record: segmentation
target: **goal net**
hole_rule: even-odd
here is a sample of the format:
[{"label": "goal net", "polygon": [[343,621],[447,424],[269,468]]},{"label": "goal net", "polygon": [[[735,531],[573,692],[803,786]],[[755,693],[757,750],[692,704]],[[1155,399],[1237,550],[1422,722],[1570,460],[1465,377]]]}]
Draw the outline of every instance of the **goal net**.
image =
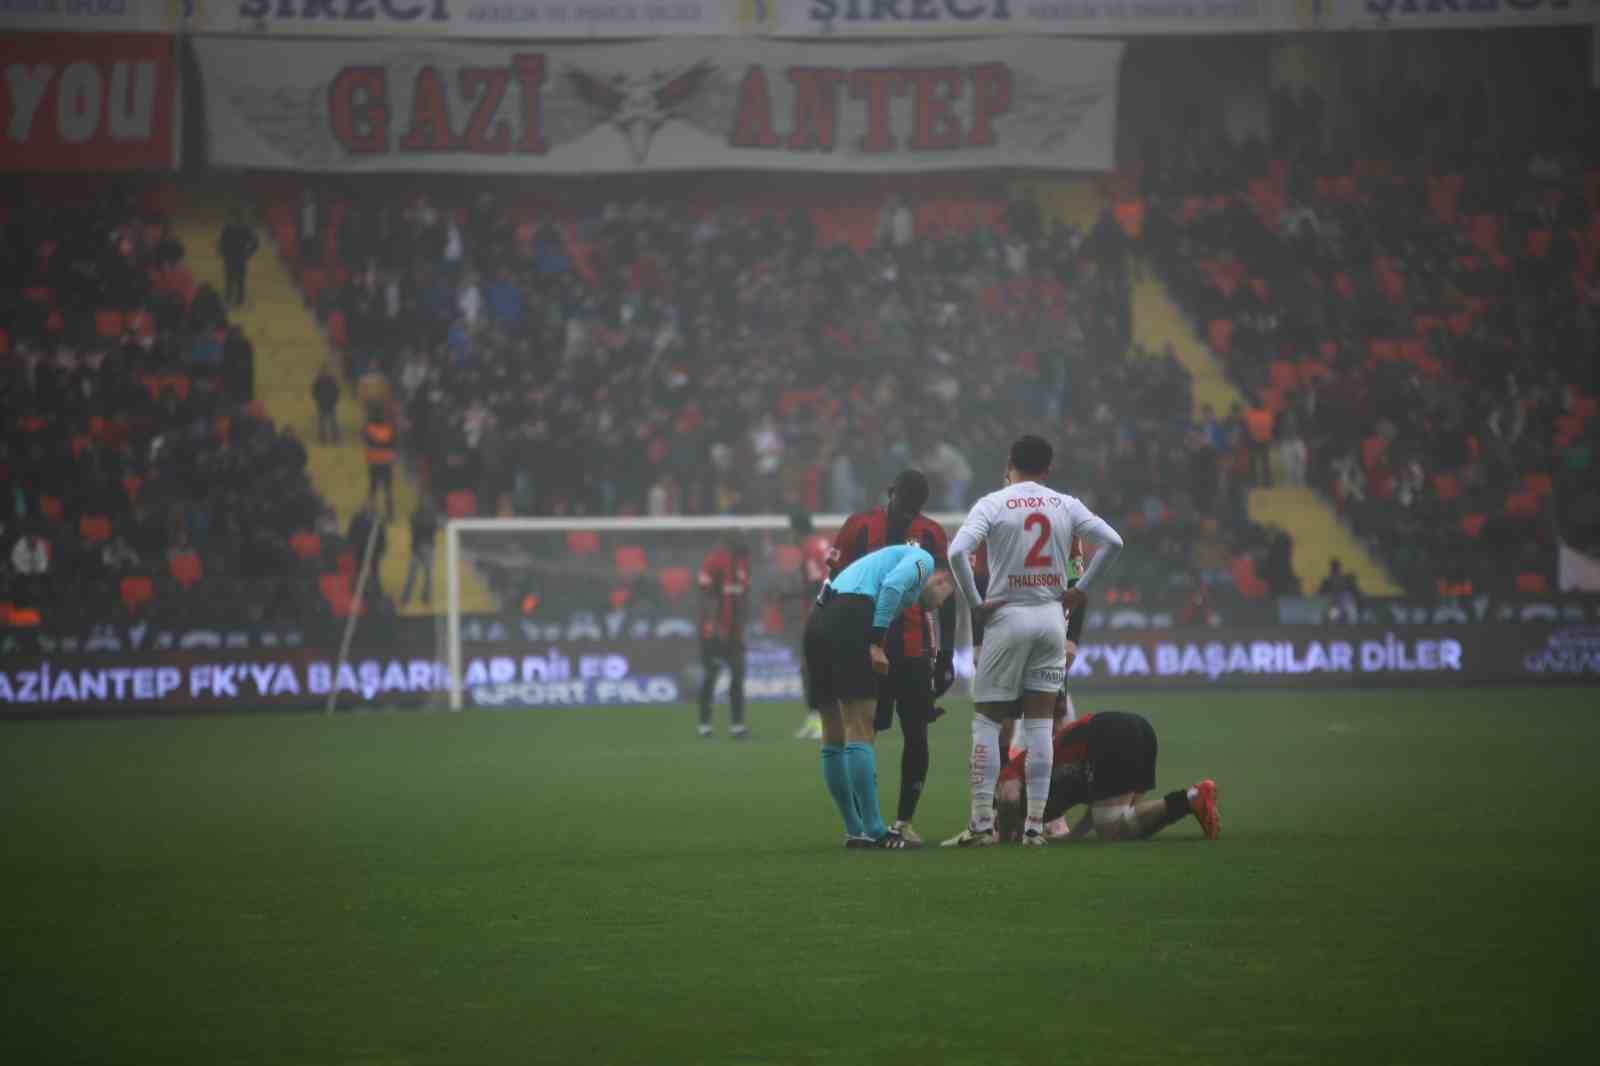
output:
[{"label": "goal net", "polygon": [[[570,519],[472,518],[447,523],[442,563],[447,609],[438,624],[438,658],[446,680],[435,702],[450,709],[668,703],[697,700],[704,673],[700,655],[701,594],[696,579],[706,558],[731,536],[742,538],[749,552],[751,583],[745,612],[746,694],[750,701],[801,701],[800,643],[803,624],[817,584],[806,575],[806,542],[815,536],[831,540],[845,516],[820,514],[809,534],[794,532],[784,516]],[[957,643],[957,668],[970,674],[970,648],[961,619]],[[933,515],[953,536],[960,515]],[[723,670],[716,699],[726,700],[727,673]]]}]

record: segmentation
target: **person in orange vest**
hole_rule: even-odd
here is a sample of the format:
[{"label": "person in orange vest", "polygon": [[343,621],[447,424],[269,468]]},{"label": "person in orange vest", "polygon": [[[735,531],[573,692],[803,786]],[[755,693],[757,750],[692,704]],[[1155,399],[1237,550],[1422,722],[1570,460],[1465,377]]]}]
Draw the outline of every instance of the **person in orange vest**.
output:
[{"label": "person in orange vest", "polygon": [[1271,483],[1270,451],[1274,435],[1275,414],[1258,399],[1254,405],[1244,412],[1244,416],[1250,464],[1251,482],[1260,487],[1269,487]]},{"label": "person in orange vest", "polygon": [[369,408],[367,421],[362,431],[369,477],[369,492],[368,499],[369,505],[381,488],[385,496],[386,522],[394,521],[393,468],[396,456],[397,434],[394,424],[389,420],[381,406],[375,404]]}]

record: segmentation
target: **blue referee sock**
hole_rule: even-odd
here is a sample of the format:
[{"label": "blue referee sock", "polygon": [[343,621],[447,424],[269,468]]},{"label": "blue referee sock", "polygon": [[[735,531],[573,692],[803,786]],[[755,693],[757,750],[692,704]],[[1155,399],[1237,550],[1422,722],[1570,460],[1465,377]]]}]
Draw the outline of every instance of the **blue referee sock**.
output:
[{"label": "blue referee sock", "polygon": [[845,750],[839,746],[823,744],[820,749],[822,773],[827,788],[841,814],[847,834],[854,836],[863,835],[862,820],[858,813],[846,767]]},{"label": "blue referee sock", "polygon": [[851,791],[859,808],[862,827],[865,833],[875,838],[883,836],[887,832],[887,828],[881,816],[878,797],[875,750],[870,743],[856,741],[845,744],[843,759],[850,783]]}]

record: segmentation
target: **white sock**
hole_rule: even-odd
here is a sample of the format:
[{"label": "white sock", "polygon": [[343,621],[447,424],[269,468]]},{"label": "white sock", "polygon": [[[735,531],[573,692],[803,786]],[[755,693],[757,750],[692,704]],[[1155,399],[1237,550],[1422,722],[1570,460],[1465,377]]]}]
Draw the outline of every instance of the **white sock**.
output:
[{"label": "white sock", "polygon": [[992,829],[995,820],[994,797],[1001,766],[999,747],[1000,724],[980,714],[974,714],[972,727],[971,772],[971,828],[980,831]]},{"label": "white sock", "polygon": [[1028,794],[1027,813],[1027,828],[1040,829],[1050,786],[1053,763],[1053,722],[1048,718],[1023,719],[1022,728],[1026,741],[1026,753],[1025,776]]},{"label": "white sock", "polygon": [[1192,802],[1198,795],[1198,789],[1191,785],[1186,791],[1187,798]]}]

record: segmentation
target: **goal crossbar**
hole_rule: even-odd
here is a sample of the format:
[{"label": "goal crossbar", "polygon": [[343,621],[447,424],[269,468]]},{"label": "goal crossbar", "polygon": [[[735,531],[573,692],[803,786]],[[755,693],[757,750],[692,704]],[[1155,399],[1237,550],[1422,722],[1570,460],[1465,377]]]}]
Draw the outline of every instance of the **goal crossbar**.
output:
[{"label": "goal crossbar", "polygon": [[[445,524],[445,571],[447,614],[447,666],[450,710],[461,711],[463,701],[461,631],[460,537],[463,533],[516,532],[554,533],[584,531],[597,532],[639,530],[706,532],[735,530],[750,531],[781,531],[791,527],[788,515],[743,515],[735,516],[583,517],[554,517],[454,518]],[[828,513],[810,516],[815,527],[822,531],[840,528],[849,515]],[[925,516],[950,530],[960,525],[966,516],[959,513],[941,512]]]}]

